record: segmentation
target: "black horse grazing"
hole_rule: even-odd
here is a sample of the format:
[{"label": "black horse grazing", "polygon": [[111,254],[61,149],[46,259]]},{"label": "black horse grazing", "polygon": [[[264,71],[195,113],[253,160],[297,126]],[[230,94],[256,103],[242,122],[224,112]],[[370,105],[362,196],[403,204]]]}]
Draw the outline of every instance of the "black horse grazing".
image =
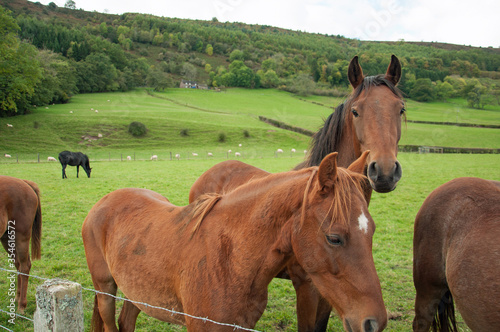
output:
[{"label": "black horse grazing", "polygon": [[89,178],[90,178],[91,172],[91,168],[90,168],[88,156],[80,152],[62,151],[58,157],[60,162],[62,166],[62,179],[67,178],[65,171],[67,165],[73,166],[77,166],[77,179],[79,174],[79,168],[81,165]]}]

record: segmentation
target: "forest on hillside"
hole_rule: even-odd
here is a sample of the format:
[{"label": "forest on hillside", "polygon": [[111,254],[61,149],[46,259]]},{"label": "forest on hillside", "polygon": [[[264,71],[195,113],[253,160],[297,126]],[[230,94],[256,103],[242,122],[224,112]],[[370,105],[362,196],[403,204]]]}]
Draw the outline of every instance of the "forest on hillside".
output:
[{"label": "forest on hillside", "polygon": [[403,75],[399,86],[408,98],[421,101],[444,100],[454,97],[467,98],[470,107],[483,108],[489,104],[498,104],[500,97],[500,48],[480,48],[436,43],[384,42],[368,42],[345,38],[338,35],[313,34],[267,26],[220,22],[215,17],[210,21],[179,19],[140,14],[113,15],[76,9],[76,2],[68,0],[63,8],[52,2],[48,6],[23,0],[0,0],[0,116],[22,114],[35,106],[68,102],[72,95],[79,93],[121,91],[147,86],[157,90],[178,86],[181,80],[194,81],[212,87],[278,88],[304,95],[315,94],[344,95],[348,90],[347,68],[351,57],[358,55],[364,73],[370,75],[384,73],[393,53],[402,61]]}]

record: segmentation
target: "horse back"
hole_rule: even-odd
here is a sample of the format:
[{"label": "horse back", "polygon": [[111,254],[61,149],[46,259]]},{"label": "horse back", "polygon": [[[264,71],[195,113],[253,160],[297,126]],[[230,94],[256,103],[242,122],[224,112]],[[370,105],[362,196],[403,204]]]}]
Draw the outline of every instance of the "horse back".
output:
[{"label": "horse back", "polygon": [[192,203],[202,195],[209,193],[214,193],[223,194],[229,192],[246,183],[252,180],[264,177],[270,174],[270,173],[251,165],[235,160],[231,160],[218,163],[205,172],[196,180],[191,189],[189,195],[189,202]]}]

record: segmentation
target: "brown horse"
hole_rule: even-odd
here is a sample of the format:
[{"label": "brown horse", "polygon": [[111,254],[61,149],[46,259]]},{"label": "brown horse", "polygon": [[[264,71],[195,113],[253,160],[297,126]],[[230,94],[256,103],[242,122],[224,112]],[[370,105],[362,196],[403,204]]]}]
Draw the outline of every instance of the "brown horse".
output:
[{"label": "brown horse", "polygon": [[[144,189],[120,189],[105,196],[90,211],[84,223],[82,233],[88,265],[96,290],[113,294],[120,288],[127,298],[228,324],[235,324],[247,328],[253,328],[266,307],[268,284],[291,259],[296,259],[307,272],[318,291],[338,312],[347,331],[380,331],[386,326],[387,316],[372,256],[372,239],[375,228],[360,187],[366,178],[357,172],[363,172],[364,162],[353,163],[350,169],[336,168],[337,153],[326,157],[319,167],[274,174],[248,183],[225,195],[206,195],[187,207],[176,207],[160,194]],[[118,320],[121,331],[134,330],[137,315],[142,311],[160,320],[186,325],[189,331],[233,331],[233,327],[224,326],[126,301]],[[96,331],[116,331],[114,298],[97,293],[94,308],[93,325]]]},{"label": "brown horse", "polygon": [[[351,61],[348,70],[348,77],[353,88],[351,96],[328,117],[323,126],[314,136],[307,159],[296,167],[296,169],[318,165],[328,153],[339,151],[339,165],[346,168],[365,151],[371,150],[364,173],[369,177],[370,186],[364,190],[368,205],[372,192],[371,188],[380,193],[384,193],[394,190],[402,175],[402,168],[397,160],[398,144],[401,134],[401,119],[405,114],[405,105],[400,91],[396,86],[401,76],[401,63],[393,54],[385,75],[365,77],[356,55]],[[269,173],[247,164],[235,161],[227,161],[216,165],[200,176],[191,189],[189,197],[191,203],[203,194],[213,192],[220,193],[229,191],[251,179],[267,176]],[[326,331],[329,316],[331,309],[327,302],[317,297],[317,292],[311,287],[307,276],[300,267],[294,266],[289,272],[297,292],[297,306],[298,326],[300,331]]]},{"label": "brown horse", "polygon": [[[405,105],[400,91],[396,86],[401,76],[401,66],[397,57],[392,55],[386,74],[382,75],[365,77],[359,64],[357,55],[351,60],[348,70],[348,76],[354,91],[348,99],[336,108],[334,113],[329,116],[320,130],[314,135],[307,159],[295,169],[319,165],[324,157],[330,153],[339,152],[339,165],[346,168],[365,151],[371,150],[365,172],[373,189],[378,192],[383,193],[394,190],[402,175],[402,169],[400,164],[397,160],[398,144],[401,134],[401,117],[405,115]],[[226,161],[215,166],[201,176],[193,185],[190,192],[190,203],[203,194],[212,192],[219,193],[233,189],[250,179],[265,176],[269,174],[252,166],[236,161]]]},{"label": "brown horse", "polygon": [[[31,237],[31,258],[35,260],[41,258],[41,234],[42,220],[39,188],[35,183],[27,180],[23,180],[7,176],[0,176],[0,226],[1,242],[8,254],[8,261],[11,268],[16,267],[17,271],[28,275],[31,267],[29,251],[29,243]],[[25,309],[27,304],[27,294],[28,276],[22,275],[18,275],[16,299],[18,303],[18,311],[22,313]]]},{"label": "brown horse", "polygon": [[414,284],[416,289],[415,316],[413,323],[413,331],[429,331],[431,324],[434,331],[457,331],[454,310],[454,301],[466,324],[474,331],[500,331],[500,182],[466,177],[453,180],[437,188],[426,198],[415,219],[414,232],[414,249],[413,268]]}]

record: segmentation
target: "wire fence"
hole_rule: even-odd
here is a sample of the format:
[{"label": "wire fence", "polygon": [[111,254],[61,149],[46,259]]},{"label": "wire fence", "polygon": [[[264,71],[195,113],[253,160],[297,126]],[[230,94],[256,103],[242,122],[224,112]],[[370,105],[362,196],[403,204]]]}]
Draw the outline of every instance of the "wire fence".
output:
[{"label": "wire fence", "polygon": [[[126,298],[88,288],[82,286],[82,290],[83,290],[97,294],[105,295],[114,298],[115,300],[126,301],[136,305],[141,305],[149,308],[161,310],[168,312],[172,315],[180,315],[194,319],[200,320],[205,323],[209,322],[221,326],[232,327],[234,331],[238,330],[256,332],[260,332],[260,331],[248,328],[233,324],[218,322],[207,317],[201,317],[178,311],[173,309],[169,309],[162,307],[156,306],[143,302],[131,300]],[[14,270],[11,270],[0,267],[0,271],[17,274],[44,281],[48,281],[52,279],[29,274],[22,273]],[[33,322],[34,320],[28,317],[23,316],[19,314],[15,313],[16,317],[17,317]],[[13,313],[0,309],[0,312],[5,313],[10,315]],[[13,331],[1,325],[0,327],[8,331]]]}]

